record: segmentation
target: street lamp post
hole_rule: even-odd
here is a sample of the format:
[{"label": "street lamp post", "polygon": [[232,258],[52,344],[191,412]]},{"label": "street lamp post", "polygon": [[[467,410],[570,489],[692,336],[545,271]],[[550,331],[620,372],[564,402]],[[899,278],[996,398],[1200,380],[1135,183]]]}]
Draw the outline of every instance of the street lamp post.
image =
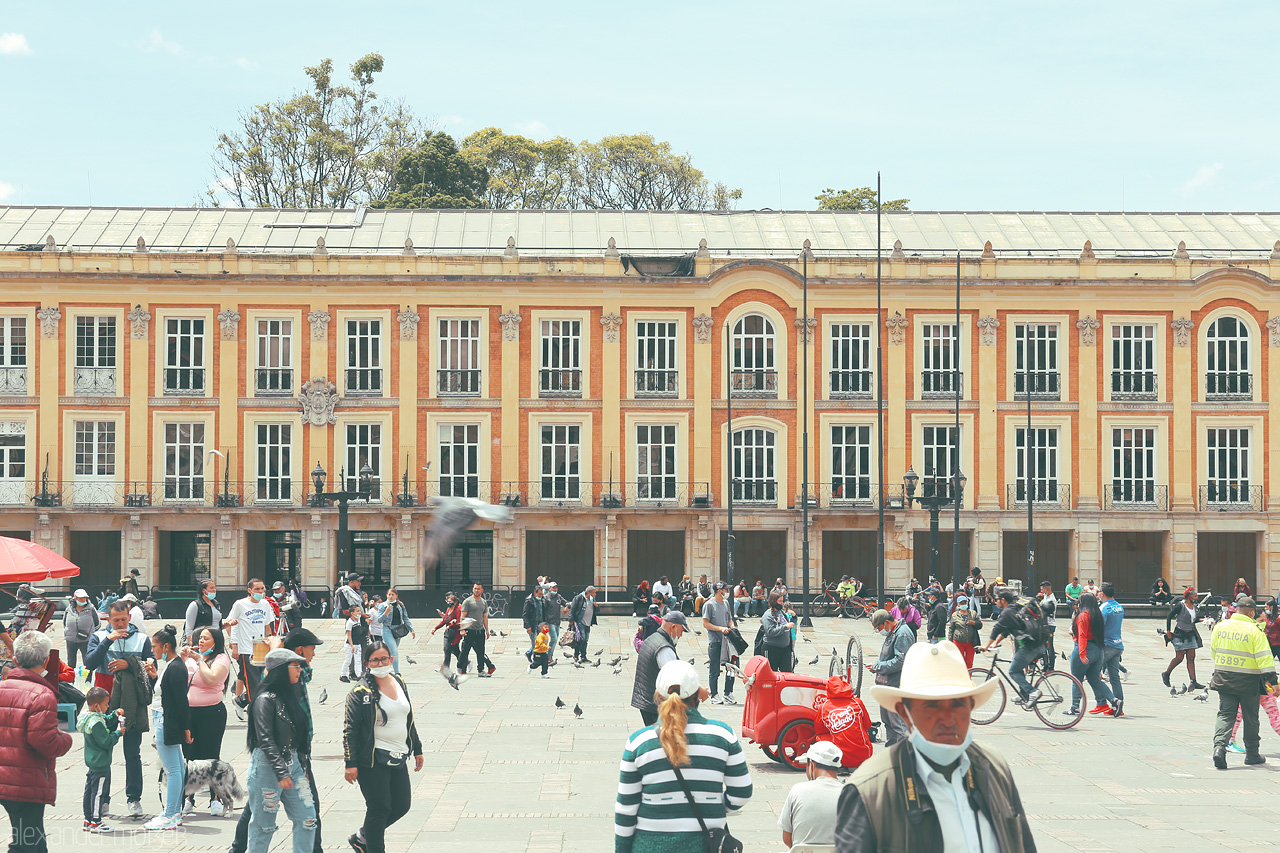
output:
[{"label": "street lamp post", "polygon": [[961,501],[967,478],[959,469],[950,480],[950,490],[946,489],[947,479],[930,475],[924,486],[923,493],[919,496],[915,495],[920,479],[911,467],[903,478],[907,507],[914,501],[930,512],[930,576],[936,579],[938,571],[939,543],[939,517],[941,509]]},{"label": "street lamp post", "polygon": [[734,582],[735,567],[734,562],[734,547],[735,543],[733,505],[736,480],[734,474],[733,429],[732,396],[733,384],[732,336],[727,319],[725,325],[727,341],[730,345],[726,352],[727,378],[726,405],[727,411],[726,436],[728,475],[726,479],[728,488],[727,503],[726,569],[727,581],[731,588]]},{"label": "street lamp post", "polygon": [[[323,507],[332,502],[338,503],[337,562],[338,580],[340,584],[351,571],[351,552],[348,519],[348,505],[351,500],[360,499],[368,500],[371,494],[372,468],[366,463],[359,471],[358,487],[356,491],[345,490],[330,492],[324,491],[327,473],[318,461],[311,474],[314,490],[309,504],[313,507]],[[340,473],[340,483],[345,483],[345,468]]]}]

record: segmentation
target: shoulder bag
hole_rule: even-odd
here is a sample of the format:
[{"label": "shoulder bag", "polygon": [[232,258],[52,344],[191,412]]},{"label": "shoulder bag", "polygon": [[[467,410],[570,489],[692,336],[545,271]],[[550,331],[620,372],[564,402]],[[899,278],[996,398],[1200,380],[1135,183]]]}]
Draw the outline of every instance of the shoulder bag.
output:
[{"label": "shoulder bag", "polygon": [[730,835],[727,826],[720,828],[709,828],[700,814],[698,807],[684,778],[679,769],[672,764],[672,769],[681,788],[689,802],[700,827],[705,837],[706,849],[709,853],[742,853],[743,845],[739,840]]}]

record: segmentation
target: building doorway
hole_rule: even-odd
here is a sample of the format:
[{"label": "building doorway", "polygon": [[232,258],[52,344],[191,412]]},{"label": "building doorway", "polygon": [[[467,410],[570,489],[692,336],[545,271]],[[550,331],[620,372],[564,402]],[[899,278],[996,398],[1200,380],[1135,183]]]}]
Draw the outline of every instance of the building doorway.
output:
[{"label": "building doorway", "polygon": [[211,531],[159,531],[158,584],[194,588],[199,581],[211,577]]},{"label": "building doorway", "polygon": [[69,534],[69,559],[82,570],[77,581],[96,599],[102,590],[118,591],[122,575],[122,564],[121,535],[119,531],[83,531],[71,530]]},{"label": "building doorway", "polygon": [[1214,594],[1229,600],[1237,579],[1244,578],[1254,592],[1258,595],[1258,534],[1251,532],[1199,532],[1197,536],[1197,588],[1201,593],[1212,590]]},{"label": "building doorway", "polygon": [[1055,594],[1061,595],[1069,579],[1069,562],[1072,534],[1068,531],[1034,531],[1035,556],[1035,589],[1028,586],[1027,547],[1027,535],[1025,531],[1005,530],[1002,534],[1002,564],[1000,576],[1006,580],[1019,579],[1023,581],[1023,594],[1033,595],[1039,592],[1039,584],[1046,580],[1052,583]]},{"label": "building doorway", "polygon": [[[913,531],[912,576],[918,580],[922,586],[927,585],[930,572],[930,534],[927,529]],[[948,580],[952,578],[954,531],[939,531],[938,540],[938,577],[945,587]],[[961,530],[960,535],[960,544],[961,548],[960,565],[963,576],[968,576],[973,566],[971,552],[971,531]],[[990,580],[994,574],[989,567],[982,567],[983,575]],[[892,589],[888,591],[898,596],[899,591]]]},{"label": "building doorway", "polygon": [[[786,554],[788,533],[784,530],[735,530],[734,555],[734,582],[746,579],[750,585],[760,578],[766,590],[771,589],[777,577],[787,581],[787,565]],[[720,534],[720,574],[718,579],[728,581],[728,530],[722,530]],[[792,601],[799,603],[800,595],[791,595]]]},{"label": "building doorway", "polygon": [[247,575],[241,580],[246,583],[249,578],[262,578],[269,591],[276,580],[301,583],[302,578],[301,559],[302,536],[300,531],[250,531],[246,533],[247,565]]},{"label": "building doorway", "polygon": [[595,530],[527,530],[526,535],[526,587],[531,588],[538,576],[546,576],[558,583],[560,594],[566,598],[595,582]]},{"label": "building doorway", "polygon": [[861,580],[868,590],[874,589],[877,575],[878,551],[877,544],[878,530],[824,530],[822,534],[822,584],[838,583],[843,574]]},{"label": "building doorway", "polygon": [[435,567],[434,584],[458,591],[460,595],[468,594],[473,583],[483,583],[488,590],[493,581],[493,530],[468,530],[461,535],[452,549],[442,557]]},{"label": "building doorway", "polygon": [[1167,536],[1166,532],[1104,531],[1102,535],[1102,564],[1101,579],[1113,583],[1117,596],[1140,596],[1145,601],[1156,578],[1163,576],[1164,546]]},{"label": "building doorway", "polygon": [[655,530],[631,529],[626,531],[626,584],[629,590],[634,588],[643,580],[649,580],[651,585],[663,574],[677,581],[684,574],[685,560],[685,530]]},{"label": "building doorway", "polygon": [[352,533],[352,569],[362,577],[362,585],[384,586],[390,583],[391,573],[391,553],[392,535],[390,531],[363,531]]}]

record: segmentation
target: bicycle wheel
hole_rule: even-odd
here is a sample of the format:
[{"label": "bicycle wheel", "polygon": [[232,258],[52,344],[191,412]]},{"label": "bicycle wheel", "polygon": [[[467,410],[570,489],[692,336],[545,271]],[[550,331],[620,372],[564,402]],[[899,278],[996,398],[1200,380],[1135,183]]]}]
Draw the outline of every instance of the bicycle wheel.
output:
[{"label": "bicycle wheel", "polygon": [[810,610],[812,616],[819,617],[828,615],[827,608],[830,602],[825,595],[819,594],[814,594],[810,600]]},{"label": "bicycle wheel", "polygon": [[[1035,701],[1034,710],[1041,721],[1051,728],[1058,730],[1064,730],[1072,728],[1084,717],[1085,709],[1083,686],[1075,677],[1064,671],[1052,671],[1041,676],[1034,684],[1034,689],[1040,690],[1042,695]],[[1081,700],[1074,715],[1065,713],[1071,709],[1073,689],[1080,691]]]},{"label": "bicycle wheel", "polygon": [[[975,707],[971,714],[971,722],[976,725],[987,725],[992,723],[1001,716],[1007,702],[1007,692],[1003,681],[997,679],[997,689],[990,700],[985,704],[979,707]],[[990,678],[998,679],[997,675],[992,669],[970,668],[968,673],[975,684],[982,684]]]},{"label": "bicycle wheel", "polygon": [[852,635],[849,640],[846,653],[846,678],[849,682],[855,696],[860,696],[860,690],[865,669],[863,662],[863,654],[860,641],[856,635]]},{"label": "bicycle wheel", "polygon": [[846,608],[846,613],[856,618],[866,618],[874,611],[863,599],[855,599],[848,604]]}]

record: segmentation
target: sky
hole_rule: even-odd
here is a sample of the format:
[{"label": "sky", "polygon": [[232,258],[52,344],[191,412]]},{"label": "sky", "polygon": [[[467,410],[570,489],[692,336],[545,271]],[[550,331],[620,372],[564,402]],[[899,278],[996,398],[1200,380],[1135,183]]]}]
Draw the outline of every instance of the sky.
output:
[{"label": "sky", "polygon": [[744,190],[739,208],[812,209],[822,189],[872,185],[881,171],[885,198],[907,197],[917,210],[1280,211],[1274,51],[1280,4],[1242,0],[1236,3],[946,0],[738,2],[420,2],[92,3],[67,0],[57,6],[5,3],[0,12],[0,205],[186,206],[197,202],[214,179],[211,155],[219,132],[234,130],[241,111],[304,87],[303,68],[329,57],[340,71],[370,51],[386,58],[374,88],[384,100],[398,98],[457,138],[488,125],[538,138],[597,139],[606,134],[648,132],[689,154],[709,178]]}]

